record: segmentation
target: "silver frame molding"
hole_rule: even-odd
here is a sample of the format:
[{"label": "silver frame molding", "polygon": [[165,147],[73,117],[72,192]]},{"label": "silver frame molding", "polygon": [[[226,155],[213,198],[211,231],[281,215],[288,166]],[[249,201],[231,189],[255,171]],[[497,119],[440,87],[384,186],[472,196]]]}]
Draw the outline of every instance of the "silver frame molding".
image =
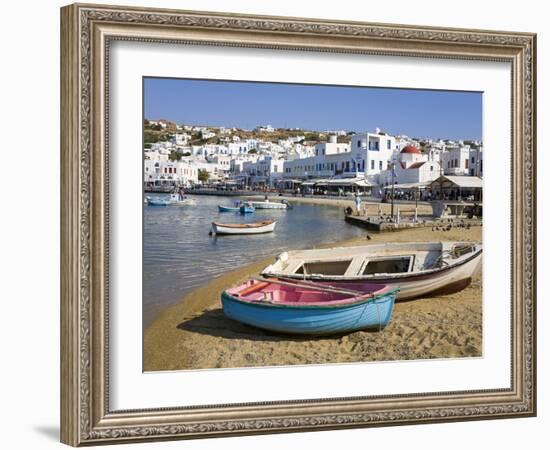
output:
[{"label": "silver frame molding", "polygon": [[[536,175],[535,158],[536,35],[528,33],[441,28],[218,13],[74,4],[61,9],[61,382],[61,441],[74,446],[157,440],[322,430],[361,427],[534,416],[536,412]],[[109,409],[108,366],[108,200],[108,70],[109,44],[114,40],[122,40],[278,49],[457,59],[507,61],[512,67],[512,186],[512,268],[512,324],[511,387],[507,389],[332,399],[320,399],[147,410],[113,411]]]}]

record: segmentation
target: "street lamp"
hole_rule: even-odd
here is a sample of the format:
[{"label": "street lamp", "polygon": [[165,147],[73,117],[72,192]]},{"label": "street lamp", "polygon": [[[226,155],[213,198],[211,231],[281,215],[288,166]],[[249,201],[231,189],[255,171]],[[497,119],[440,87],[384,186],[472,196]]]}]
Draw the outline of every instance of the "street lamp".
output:
[{"label": "street lamp", "polygon": [[391,172],[391,214],[392,220],[394,217],[394,181],[395,171],[394,173],[395,166],[395,162],[391,160],[390,164]]}]

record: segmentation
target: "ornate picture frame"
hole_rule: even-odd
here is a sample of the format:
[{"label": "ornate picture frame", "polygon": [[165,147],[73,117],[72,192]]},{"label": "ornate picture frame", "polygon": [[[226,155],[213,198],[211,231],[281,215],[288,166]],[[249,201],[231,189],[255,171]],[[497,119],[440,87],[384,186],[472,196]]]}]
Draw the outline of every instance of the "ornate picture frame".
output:
[{"label": "ornate picture frame", "polygon": [[[220,13],[183,11],[75,4],[61,9],[61,394],[61,441],[74,446],[157,440],[322,430],[361,427],[534,416],[536,412],[536,111],[536,34],[525,33],[439,28]],[[511,386],[507,389],[304,400],[115,411],[109,407],[109,238],[109,160],[108,69],[110,44],[117,40],[274,49],[507,62],[511,64],[512,194],[512,217]]]}]

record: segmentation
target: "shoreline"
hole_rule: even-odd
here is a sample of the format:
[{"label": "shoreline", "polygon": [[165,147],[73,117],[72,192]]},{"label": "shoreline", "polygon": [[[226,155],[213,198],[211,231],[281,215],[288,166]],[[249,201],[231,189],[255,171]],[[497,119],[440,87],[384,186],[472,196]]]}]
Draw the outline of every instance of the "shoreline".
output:
[{"label": "shoreline", "polygon": [[[379,333],[360,331],[342,336],[315,338],[280,335],[262,331],[230,320],[222,314],[220,298],[221,292],[228,287],[257,274],[276,258],[276,254],[259,261],[243,266],[214,279],[186,295],[175,305],[160,312],[150,326],[143,331],[143,371],[176,370],[189,370],[228,367],[244,367],[343,362],[474,356],[481,356],[482,340],[481,270],[475,277],[471,285],[464,290],[448,296],[434,297],[396,303],[393,317],[386,329]],[[422,229],[410,229],[395,233],[376,234],[372,243],[453,240],[481,241],[482,227],[473,227],[469,230],[458,229],[447,232]],[[354,238],[317,246],[321,247],[341,247],[367,244],[366,238]]]},{"label": "shoreline", "polygon": [[[291,203],[298,203],[337,207],[343,208],[350,207],[355,208],[355,202],[353,197],[312,197],[268,195],[270,201],[280,201],[285,200]],[[378,211],[388,214],[392,208],[390,203],[373,202],[366,200],[362,200],[361,204],[368,206],[369,215],[373,215],[372,212],[378,213]],[[402,215],[414,214],[415,205],[413,202],[407,203],[396,201],[394,207],[402,208]],[[418,207],[418,215],[433,215],[432,206],[424,202],[419,202]],[[251,195],[242,197],[248,200],[262,200],[266,197],[263,195]]]}]

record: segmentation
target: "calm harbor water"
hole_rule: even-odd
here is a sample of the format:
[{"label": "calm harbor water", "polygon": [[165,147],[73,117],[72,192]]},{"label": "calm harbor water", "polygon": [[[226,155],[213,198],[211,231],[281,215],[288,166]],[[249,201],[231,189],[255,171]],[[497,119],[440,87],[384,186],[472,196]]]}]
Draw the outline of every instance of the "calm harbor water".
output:
[{"label": "calm harbor water", "polygon": [[[244,216],[238,213],[218,213],[217,204],[231,205],[236,198],[209,196],[193,196],[197,203],[193,206],[172,207],[144,206],[143,265],[143,326],[148,326],[159,311],[178,302],[183,296],[218,276],[236,268],[290,249],[308,248],[323,243],[328,243],[363,235],[364,231],[343,221],[343,211],[339,208],[318,205],[294,204],[292,210],[258,210],[254,213]],[[278,220],[275,232],[261,235],[212,237],[208,235],[212,221],[235,223],[254,222],[268,219]]]}]

